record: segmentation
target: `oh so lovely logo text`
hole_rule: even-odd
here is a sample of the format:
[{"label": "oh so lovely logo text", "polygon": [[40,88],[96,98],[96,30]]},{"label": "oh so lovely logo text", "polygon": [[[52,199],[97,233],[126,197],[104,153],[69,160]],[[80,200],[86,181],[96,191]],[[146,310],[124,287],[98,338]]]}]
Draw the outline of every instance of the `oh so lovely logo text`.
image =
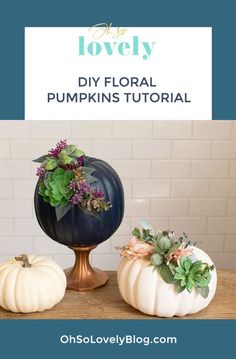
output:
[{"label": "oh so lovely logo text", "polygon": [[[78,55],[80,56],[84,56],[88,55],[93,56],[98,56],[102,54],[109,56],[116,54],[123,56],[141,56],[144,61],[148,60],[152,54],[153,50],[156,46],[156,42],[140,41],[139,36],[134,36],[130,37],[130,41],[118,41],[127,33],[127,29],[119,28],[112,28],[112,23],[107,24],[105,23],[95,25],[89,29],[93,36],[94,41],[87,42],[85,36],[79,36]],[[111,41],[102,41],[106,35],[113,40]]]}]

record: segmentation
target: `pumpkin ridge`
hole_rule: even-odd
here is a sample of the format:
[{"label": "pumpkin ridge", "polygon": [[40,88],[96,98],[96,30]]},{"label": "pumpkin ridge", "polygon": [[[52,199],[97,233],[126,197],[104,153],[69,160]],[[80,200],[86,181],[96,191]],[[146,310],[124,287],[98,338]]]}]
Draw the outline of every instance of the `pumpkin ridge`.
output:
[{"label": "pumpkin ridge", "polygon": [[[143,263],[142,263],[139,268],[138,272],[136,272],[134,276],[133,283],[134,283],[132,288],[129,288],[133,290],[132,291],[128,291],[128,295],[131,303],[134,303],[134,307],[137,308],[138,308],[137,301],[137,291],[139,284],[138,282],[140,278],[141,272],[143,268]],[[131,264],[129,268],[128,269],[128,276],[130,279],[130,275],[133,268],[133,272],[134,270],[135,264],[136,266],[136,261],[139,261],[138,263],[140,263],[140,259],[135,260],[129,259],[131,262]]]},{"label": "pumpkin ridge", "polygon": [[[123,296],[126,303],[130,304],[128,296],[125,290],[121,284],[123,283],[123,279],[128,277],[128,273],[127,275],[128,269],[130,268],[131,262],[130,264],[126,261],[128,261],[128,258],[122,257],[120,263],[119,269],[117,273],[118,279],[118,284],[120,288],[121,293],[122,291],[122,296]],[[126,265],[127,263],[127,267],[126,269]]]},{"label": "pumpkin ridge", "polygon": [[19,282],[19,278],[21,273],[21,269],[19,269],[17,273],[15,278],[14,293],[15,305],[18,312],[20,311],[19,305],[18,304],[16,298],[17,287]]},{"label": "pumpkin ridge", "polygon": [[[28,304],[28,298],[30,297],[32,302],[32,295],[32,291],[35,297],[36,295],[35,290],[33,291],[32,290],[32,282],[30,277],[31,277],[33,272],[31,266],[30,269],[21,268],[20,270],[20,274],[21,278],[19,276],[19,284],[18,291],[19,289],[18,295],[15,300],[16,302],[20,300],[19,311],[25,313],[26,313],[33,310],[32,304],[31,302],[30,309],[31,310],[27,310]],[[35,287],[36,279],[35,281],[34,279],[33,284]],[[29,284],[31,284],[31,287],[29,287]]]},{"label": "pumpkin ridge", "polygon": [[[42,300],[42,294],[45,290],[47,297],[50,292],[46,286],[47,281],[43,281],[43,291],[42,288],[42,282],[40,272],[36,271],[34,271],[32,268],[32,272],[34,272],[35,279],[31,288],[31,292],[33,293],[33,306],[31,303],[31,309],[30,311],[34,311],[40,312],[40,309],[43,305],[44,307],[44,300]],[[24,309],[25,314],[28,310]],[[35,287],[35,283],[37,282],[37,284]]]},{"label": "pumpkin ridge", "polygon": [[47,258],[42,256],[38,261],[33,263],[32,266],[33,267],[44,266],[44,265],[48,267],[53,268],[58,268],[56,267],[55,267],[55,263],[51,262],[50,258],[48,261]]},{"label": "pumpkin ridge", "polygon": [[[119,219],[115,226],[114,231],[116,231],[119,226],[119,223],[121,223],[123,215],[122,214],[124,211],[124,197],[122,200],[121,195],[123,198],[123,194],[120,193],[120,189],[118,187],[118,181],[113,178],[115,177],[110,175],[111,180],[114,185],[116,188],[117,192],[119,195],[117,199],[118,201],[118,205],[117,207],[118,211],[117,211],[119,215]],[[118,176],[118,175],[114,169],[112,167],[113,173],[114,173],[117,178]],[[122,207],[122,211],[121,210]]]},{"label": "pumpkin ridge", "polygon": [[[92,157],[92,161],[91,166],[96,168],[95,169],[95,178],[96,176],[96,171],[98,170],[103,174],[105,174],[104,178],[99,180],[103,186],[103,192],[106,194],[107,200],[109,200],[112,204],[112,199],[111,199],[113,191],[112,192],[110,196],[108,192],[108,190],[112,189],[111,183],[113,184],[116,190],[117,195],[116,197],[116,201],[118,201],[118,205],[116,207],[116,214],[118,218],[115,225],[114,225],[112,230],[113,234],[116,231],[120,224],[122,220],[124,211],[124,204],[123,206],[124,201],[123,188],[119,188],[119,184],[120,180],[118,175],[114,168],[112,167],[106,162],[102,160],[98,160]],[[105,184],[103,185],[103,182],[107,182],[105,186]],[[112,208],[109,210],[112,211]]]},{"label": "pumpkin ridge", "polygon": [[[41,293],[38,296],[38,308],[41,308],[44,303],[45,299],[44,298],[45,284],[49,290],[52,286],[52,282],[51,275],[47,275],[49,274],[41,271],[38,273],[40,285],[39,293]],[[47,309],[50,309],[53,305],[52,303],[56,302],[55,301],[55,291],[51,292],[53,291],[48,290],[47,292],[47,296],[50,292],[50,297],[50,305],[47,305]],[[44,279],[45,277],[46,279],[46,280]],[[55,304],[58,302],[58,301],[55,303]],[[43,273],[43,277],[42,275]]]},{"label": "pumpkin ridge", "polygon": [[9,268],[9,263],[5,262],[2,264],[1,263],[0,270],[0,274],[4,272],[3,271],[7,268]]},{"label": "pumpkin ridge", "polygon": [[[154,297],[158,286],[158,282],[156,281],[156,277],[158,274],[149,264],[149,262],[145,259],[140,259],[141,264],[140,267],[140,272],[138,280],[139,287],[139,291],[137,295],[138,298],[142,298],[142,300],[141,302],[137,303],[140,310],[145,313],[146,312],[151,315],[155,314],[155,309],[153,312],[153,308],[155,304],[156,297]],[[152,296],[150,296],[150,293],[142,291],[145,295],[149,305],[149,310],[147,311],[145,302],[144,298],[141,297],[141,294],[140,294],[142,286],[152,281],[153,278],[154,280],[153,282],[154,284],[150,290],[152,291]],[[146,280],[145,282],[145,277],[146,275]],[[145,271],[145,276],[144,277],[144,273]],[[157,296],[158,300],[159,296]],[[145,289],[148,290],[148,288]]]},{"label": "pumpkin ridge", "polygon": [[[61,295],[61,290],[59,285],[59,281],[55,279],[57,278],[56,277],[60,279],[61,281],[61,277],[59,271],[58,271],[54,269],[50,272],[51,282],[55,284],[54,285],[57,290],[57,297],[60,293]],[[48,272],[45,272],[44,269],[39,272],[41,273],[45,273],[49,278]],[[64,287],[66,287],[66,280],[64,280]]]},{"label": "pumpkin ridge", "polygon": [[[134,265],[134,263],[131,259],[127,259],[127,262],[131,264],[128,267],[126,273],[127,271],[127,276],[129,279],[130,281],[130,273],[133,269]],[[127,290],[128,303],[133,303],[133,299],[132,292],[131,290]],[[136,303],[134,303],[134,307],[136,308]],[[133,288],[134,290],[134,285]]]},{"label": "pumpkin ridge", "polygon": [[155,291],[155,296],[153,305],[153,309],[152,310],[153,314],[159,313],[158,312],[159,301],[158,294],[159,289],[158,287],[158,283],[156,280]]},{"label": "pumpkin ridge", "polygon": [[[2,286],[1,290],[0,291],[0,304],[5,310],[6,308],[4,302],[4,296],[6,283],[7,283],[5,279],[6,279],[11,269],[12,268],[8,265],[5,265],[3,269],[1,270],[0,271],[1,277],[3,276],[5,277],[1,278]],[[7,273],[4,273],[5,272]]]},{"label": "pumpkin ridge", "polygon": [[[119,179],[118,175],[116,172],[109,164],[102,160],[97,161],[95,158],[93,162],[92,160],[91,166],[95,166],[95,178],[96,176],[96,172],[98,169],[101,173],[107,175],[102,179],[104,180],[100,179],[103,188],[102,188],[106,198],[108,200],[112,203],[112,193],[111,188],[112,190],[111,182],[113,186],[113,188],[115,187],[117,194],[116,200],[118,201],[118,205],[116,207],[116,214],[118,217],[118,219],[113,227],[112,231],[113,233],[116,231],[120,224],[122,220],[121,211],[121,206],[122,202],[120,196],[120,190],[119,188],[117,179]],[[104,185],[103,182],[108,182]]]},{"label": "pumpkin ridge", "polygon": [[[16,305],[13,303],[12,303],[9,306],[6,301],[7,300],[6,298],[8,294],[11,298],[12,297],[14,292],[15,286],[10,286],[11,280],[13,278],[9,278],[14,276],[11,274],[16,274],[19,269],[19,271],[22,269],[13,268],[10,266],[9,265],[9,270],[6,276],[5,277],[5,285],[3,288],[3,298],[2,296],[3,302],[3,308],[7,309],[8,311],[9,309],[14,312],[16,311],[13,309],[12,310],[12,305],[13,304],[13,307],[15,306],[16,309]],[[8,293],[8,291],[12,292],[9,294]],[[7,287],[7,291],[6,289]]]},{"label": "pumpkin ridge", "polygon": [[[59,277],[61,279],[63,279],[64,278],[65,285],[66,287],[66,282],[65,278],[62,274],[58,269],[52,266],[42,264],[42,265],[37,266],[37,271],[40,273],[46,273],[48,276],[48,272],[45,272],[44,268],[47,268],[51,270],[50,272],[54,274],[53,275]],[[53,281],[55,281],[54,278]],[[52,277],[52,275],[50,276]],[[57,282],[58,284],[58,281]]]}]

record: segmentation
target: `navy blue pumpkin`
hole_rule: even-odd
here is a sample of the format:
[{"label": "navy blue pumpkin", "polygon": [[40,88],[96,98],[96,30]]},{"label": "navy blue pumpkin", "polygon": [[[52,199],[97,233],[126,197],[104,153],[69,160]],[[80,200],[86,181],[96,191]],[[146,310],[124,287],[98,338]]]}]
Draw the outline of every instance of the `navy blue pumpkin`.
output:
[{"label": "navy blue pumpkin", "polygon": [[43,200],[43,197],[38,194],[38,189],[39,183],[37,184],[35,192],[34,202],[37,219],[42,229],[49,237],[58,242],[67,246],[85,246],[96,245],[108,239],[118,228],[122,221],[124,212],[124,194],[122,184],[118,175],[110,165],[104,161],[96,158],[85,157],[85,166],[91,167],[95,169],[93,175],[99,180],[94,184],[105,193],[105,201],[109,201],[112,205],[111,209],[106,212],[99,213],[99,218],[86,214],[75,204],[59,222],[56,218],[55,208]]}]

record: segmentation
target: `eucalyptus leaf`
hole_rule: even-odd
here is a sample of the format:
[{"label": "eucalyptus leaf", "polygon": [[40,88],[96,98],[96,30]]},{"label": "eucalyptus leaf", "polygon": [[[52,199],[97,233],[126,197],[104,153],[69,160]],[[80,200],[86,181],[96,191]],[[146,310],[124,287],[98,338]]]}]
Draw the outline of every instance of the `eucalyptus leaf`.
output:
[{"label": "eucalyptus leaf", "polygon": [[178,285],[177,289],[177,293],[180,293],[184,291],[185,290],[185,286],[182,287],[181,285]]},{"label": "eucalyptus leaf", "polygon": [[204,298],[207,298],[209,294],[209,287],[207,286],[205,287],[197,287],[196,289],[199,294]]},{"label": "eucalyptus leaf", "polygon": [[157,267],[157,269],[159,273],[162,278],[166,283],[171,284],[175,283],[175,280],[173,275],[168,265],[167,265],[163,263],[162,265],[161,263],[161,265]]},{"label": "eucalyptus leaf", "polygon": [[95,177],[89,174],[85,173],[85,177],[86,183],[87,181],[90,185],[91,184],[98,181],[99,180]]},{"label": "eucalyptus leaf", "polygon": [[137,238],[140,239],[141,239],[141,234],[139,228],[135,227],[132,232],[132,235]]},{"label": "eucalyptus leaf", "polygon": [[69,203],[65,206],[60,206],[60,205],[55,207],[56,217],[57,217],[57,221],[60,221],[68,212],[72,207],[72,205],[73,204]]},{"label": "eucalyptus leaf", "polygon": [[97,211],[97,213],[93,211],[87,211],[89,210],[79,205],[79,207],[83,213],[87,214],[97,219],[100,219],[101,218],[99,213]]},{"label": "eucalyptus leaf", "polygon": [[95,169],[87,166],[83,166],[83,171],[87,174],[93,175],[91,174],[94,173]]},{"label": "eucalyptus leaf", "polygon": [[33,160],[33,162],[40,163],[44,162],[48,156],[49,155],[44,155],[38,158]]}]

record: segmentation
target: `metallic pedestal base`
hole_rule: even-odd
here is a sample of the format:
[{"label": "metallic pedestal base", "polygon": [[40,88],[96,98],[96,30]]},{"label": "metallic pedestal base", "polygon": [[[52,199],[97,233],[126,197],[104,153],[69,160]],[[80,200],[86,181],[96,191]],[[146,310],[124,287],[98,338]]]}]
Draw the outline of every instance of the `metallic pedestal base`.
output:
[{"label": "metallic pedestal base", "polygon": [[96,248],[96,246],[89,246],[87,247],[69,247],[74,251],[76,259],[75,263],[73,268],[66,269],[65,272],[67,279],[67,289],[82,292],[90,291],[106,284],[109,279],[107,273],[101,270],[96,268],[92,268],[89,262],[89,255],[92,249]]}]

